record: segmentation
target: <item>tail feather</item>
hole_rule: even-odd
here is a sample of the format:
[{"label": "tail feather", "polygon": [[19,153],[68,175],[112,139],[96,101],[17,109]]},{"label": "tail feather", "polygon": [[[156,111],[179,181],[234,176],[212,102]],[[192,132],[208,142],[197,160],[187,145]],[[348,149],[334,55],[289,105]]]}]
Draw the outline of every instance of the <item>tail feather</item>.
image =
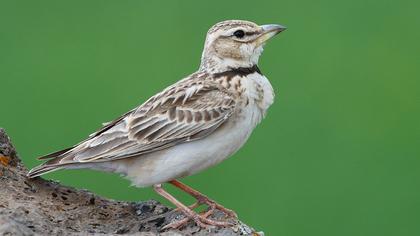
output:
[{"label": "tail feather", "polygon": [[68,148],[55,152],[39,157],[38,156],[38,160],[41,160],[54,158],[62,155],[73,149],[75,147],[71,147],[69,148]]},{"label": "tail feather", "polygon": [[32,178],[51,172],[58,170],[63,169],[66,164],[69,164],[67,163],[60,163],[61,160],[65,157],[68,152],[74,148],[75,147],[70,147],[44,156],[37,158],[40,160],[50,159],[46,161],[46,162],[30,170],[28,174],[27,173],[27,177]]},{"label": "tail feather", "polygon": [[58,170],[62,169],[63,167],[64,166],[54,165],[50,165],[42,164],[30,170],[27,175],[28,178],[34,178],[41,175]]}]

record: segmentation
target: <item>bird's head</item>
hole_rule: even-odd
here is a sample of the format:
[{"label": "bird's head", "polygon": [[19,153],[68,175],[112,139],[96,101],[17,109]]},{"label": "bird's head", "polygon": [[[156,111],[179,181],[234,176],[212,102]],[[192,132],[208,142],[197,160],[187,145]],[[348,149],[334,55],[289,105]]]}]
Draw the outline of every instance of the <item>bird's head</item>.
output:
[{"label": "bird's head", "polygon": [[266,25],[258,25],[252,22],[239,20],[229,20],[227,21],[219,22],[210,28],[207,34],[201,62],[200,69],[214,72],[218,72],[241,67],[250,67],[256,65],[263,50],[263,47],[266,41],[286,29],[284,26],[272,24]]}]

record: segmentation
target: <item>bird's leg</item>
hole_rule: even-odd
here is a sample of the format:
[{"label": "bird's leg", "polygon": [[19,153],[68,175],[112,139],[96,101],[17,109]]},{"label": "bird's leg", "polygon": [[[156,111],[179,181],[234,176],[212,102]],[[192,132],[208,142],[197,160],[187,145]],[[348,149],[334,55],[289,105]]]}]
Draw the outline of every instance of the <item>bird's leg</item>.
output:
[{"label": "bird's leg", "polygon": [[227,215],[234,218],[238,218],[237,214],[232,210],[228,209],[221,205],[217,203],[213,200],[209,198],[205,195],[180,182],[181,181],[173,180],[169,182],[169,183],[182,190],[197,199],[199,205],[201,204],[205,204],[209,206],[211,210],[211,208],[215,208],[221,211]]},{"label": "bird's leg", "polygon": [[231,225],[230,223],[226,222],[221,222],[208,219],[207,220],[208,215],[206,214],[202,215],[198,214],[183,204],[170,194],[166,191],[163,189],[161,184],[156,184],[158,185],[154,185],[154,190],[160,195],[165,198],[172,203],[185,214],[187,218],[179,221],[178,222],[174,222],[163,227],[163,229],[174,228],[178,228],[184,225],[188,222],[189,219],[192,219],[198,226],[202,228],[206,228],[210,226],[221,226],[226,227]]}]

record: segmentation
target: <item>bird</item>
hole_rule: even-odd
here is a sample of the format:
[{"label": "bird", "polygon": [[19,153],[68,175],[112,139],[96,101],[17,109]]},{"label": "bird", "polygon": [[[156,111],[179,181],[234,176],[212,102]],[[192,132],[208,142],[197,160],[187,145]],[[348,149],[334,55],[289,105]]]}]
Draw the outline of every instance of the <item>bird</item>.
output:
[{"label": "bird", "polygon": [[[90,169],[117,173],[127,178],[137,187],[152,187],[160,195],[174,204],[185,217],[168,224],[163,228],[180,228],[192,221],[202,228],[215,227],[229,227],[233,224],[226,220],[215,220],[211,218],[216,209],[222,212],[228,217],[237,219],[237,215],[234,211],[224,207],[200,192],[182,183],[178,179],[195,174],[216,165],[231,156],[245,144],[254,129],[262,120],[274,100],[274,89],[258,67],[258,62],[264,46],[268,40],[286,29],[286,27],[276,24],[259,25],[251,21],[239,20],[227,20],[215,24],[208,30],[205,41],[198,70],[151,97],[142,104],[110,122],[106,123],[98,130],[76,145],[38,158],[46,162],[29,171],[27,177],[32,178],[54,171],[64,169]],[[184,191],[196,199],[196,203],[190,206],[185,205],[162,187],[166,182]],[[207,209],[200,213],[193,210],[201,205],[207,205]]]}]

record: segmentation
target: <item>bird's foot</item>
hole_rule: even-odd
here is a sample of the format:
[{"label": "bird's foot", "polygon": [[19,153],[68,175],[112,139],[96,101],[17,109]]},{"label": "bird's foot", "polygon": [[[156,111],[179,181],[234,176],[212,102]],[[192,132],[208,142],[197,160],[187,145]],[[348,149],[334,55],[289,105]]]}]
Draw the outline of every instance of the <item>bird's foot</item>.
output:
[{"label": "bird's foot", "polygon": [[198,202],[196,203],[200,204],[198,205],[205,204],[211,208],[209,209],[216,209],[222,212],[229,217],[237,219],[238,217],[238,215],[233,210],[226,208],[220,204],[209,198],[203,195],[197,198]]},{"label": "bird's foot", "polygon": [[[154,185],[154,188],[157,193],[164,197],[171,202],[177,207],[176,211],[181,211],[186,217],[183,219],[176,221],[165,226],[161,229],[166,229],[173,228],[175,229],[184,227],[190,220],[194,221],[200,228],[208,228],[212,226],[226,227],[230,227],[234,225],[234,224],[228,221],[224,221],[209,219],[210,216],[214,215],[215,210],[222,212],[227,216],[233,218],[237,221],[237,214],[233,211],[224,207],[213,200],[210,199],[205,195],[180,182],[176,180],[172,180],[170,183],[194,197],[198,201],[190,206],[186,206],[180,202],[170,194],[162,188],[161,184]],[[206,211],[199,213],[195,212],[194,209],[204,204],[208,206]]]},{"label": "bird's foot", "polygon": [[[205,214],[209,213],[209,216],[213,214],[215,209],[219,210],[219,211],[224,213],[227,216],[234,219],[238,219],[238,216],[235,211],[232,210],[224,207],[213,200],[206,197],[207,198],[200,198],[196,200],[198,201],[187,207],[192,210],[193,210],[204,204],[208,206],[208,207],[207,211],[201,213],[204,214],[205,212]],[[182,212],[182,209],[180,208],[176,208],[175,211],[179,211]]]},{"label": "bird's foot", "polygon": [[186,217],[180,220],[171,223],[162,228],[164,229],[179,229],[185,227],[192,219],[199,227],[206,228],[213,226],[229,227],[234,225],[230,222],[208,219],[214,214],[216,209],[221,212],[222,212],[227,216],[236,220],[238,217],[236,213],[232,210],[228,209],[203,195],[197,196],[193,196],[198,200],[193,204],[187,207],[192,211],[200,206],[204,204],[208,206],[207,210],[202,212],[198,214],[194,212],[197,216],[193,215],[192,217],[189,213],[183,211],[182,208],[178,208],[175,210],[185,213]]},{"label": "bird's foot", "polygon": [[[189,222],[191,220],[193,220],[199,227],[204,228],[208,228],[212,226],[228,227],[233,226],[233,224],[229,222],[209,219],[209,218],[214,212],[217,206],[213,205],[209,207],[207,211],[200,213],[199,214],[191,210],[192,211],[182,211],[183,210],[178,208],[177,210],[181,210],[185,215],[186,217],[180,220],[171,223],[167,225],[162,228],[163,230],[172,228],[173,229],[179,229],[186,226]],[[196,203],[189,207],[191,208],[192,207],[196,208],[196,207],[200,205]]]}]

